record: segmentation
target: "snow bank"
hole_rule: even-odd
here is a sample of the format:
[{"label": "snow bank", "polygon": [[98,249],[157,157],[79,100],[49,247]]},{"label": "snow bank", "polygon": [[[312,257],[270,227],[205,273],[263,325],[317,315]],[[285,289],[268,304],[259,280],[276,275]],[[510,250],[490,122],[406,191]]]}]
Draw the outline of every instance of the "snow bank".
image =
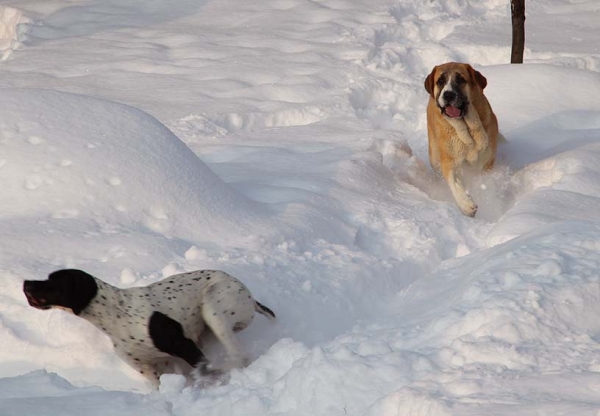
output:
[{"label": "snow bank", "polygon": [[171,404],[143,396],[122,392],[107,392],[98,388],[77,388],[54,374],[38,371],[20,377],[0,379],[0,402],[3,416],[16,416],[26,414],[31,415],[58,414],[66,416],[90,415],[141,416],[166,416],[171,414]]},{"label": "snow bank", "polygon": [[[259,205],[234,192],[202,163],[182,142],[160,123],[150,116],[130,107],[82,96],[43,90],[4,90],[0,100],[0,110],[5,118],[0,128],[3,139],[2,167],[0,173],[6,194],[4,216],[62,219],[66,223],[83,219],[105,229],[124,222],[150,233],[156,233],[175,238],[217,242],[248,234],[252,226],[259,225],[264,213]],[[231,234],[223,235],[223,229],[231,229]]]}]

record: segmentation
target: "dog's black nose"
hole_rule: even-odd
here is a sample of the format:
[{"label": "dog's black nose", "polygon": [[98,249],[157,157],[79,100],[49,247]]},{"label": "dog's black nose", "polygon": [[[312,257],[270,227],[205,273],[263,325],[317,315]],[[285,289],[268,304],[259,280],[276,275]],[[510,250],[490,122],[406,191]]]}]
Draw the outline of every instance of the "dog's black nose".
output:
[{"label": "dog's black nose", "polygon": [[23,287],[23,289],[26,294],[30,294],[33,288],[33,283],[29,281],[25,281]]},{"label": "dog's black nose", "polygon": [[443,94],[443,98],[445,102],[449,103],[456,99],[457,95],[456,92],[452,91],[445,91]]}]

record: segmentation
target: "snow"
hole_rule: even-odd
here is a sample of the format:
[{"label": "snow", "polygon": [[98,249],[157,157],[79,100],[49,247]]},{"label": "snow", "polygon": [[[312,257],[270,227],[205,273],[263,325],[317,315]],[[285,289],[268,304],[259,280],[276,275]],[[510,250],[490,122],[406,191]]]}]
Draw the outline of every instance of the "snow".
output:
[{"label": "snow", "polygon": [[[0,233],[0,415],[306,415],[423,416],[428,415],[599,414],[600,260],[600,53],[598,46],[600,8],[595,0],[528,2],[525,65],[507,65],[510,53],[510,7],[508,1],[328,0],[226,1],[52,0],[4,0],[0,6],[0,180],[3,185]],[[78,267],[120,288],[145,285],[182,271],[216,267],[239,277],[279,317],[274,325],[258,318],[239,337],[253,361],[249,367],[232,371],[230,383],[205,390],[186,385],[181,376],[164,375],[158,392],[116,356],[108,339],[85,321],[61,311],[38,311],[28,306],[21,290],[23,279],[40,279],[61,267]],[[450,60],[469,61],[489,79],[486,91],[506,140],[499,148],[498,162],[492,173],[471,179],[470,189],[480,208],[475,220],[460,214],[445,183],[428,167],[423,80],[434,65]]]}]

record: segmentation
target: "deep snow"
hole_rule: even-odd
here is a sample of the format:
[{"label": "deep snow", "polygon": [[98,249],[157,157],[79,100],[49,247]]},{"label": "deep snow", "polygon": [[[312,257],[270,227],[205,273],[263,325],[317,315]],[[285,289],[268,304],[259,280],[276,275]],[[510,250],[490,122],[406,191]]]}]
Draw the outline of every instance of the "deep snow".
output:
[{"label": "deep snow", "polygon": [[[549,414],[594,415],[600,414],[599,284],[600,242],[600,73],[600,7],[595,0],[546,0],[528,4],[526,64],[506,65],[510,52],[509,2],[388,0],[262,1],[17,0],[0,2],[0,149],[0,180],[2,184],[0,283],[0,415],[354,415],[377,416]],[[235,275],[279,315],[275,326],[258,318],[240,337],[254,361],[247,369],[233,371],[230,384],[205,390],[185,386],[179,376],[165,376],[158,393],[116,357],[107,338],[82,320],[61,311],[41,312],[28,307],[20,289],[24,279],[41,278],[59,267],[79,267],[119,287],[145,285],[180,271],[217,267]],[[495,170],[470,184],[480,209],[476,220],[460,215],[445,184],[428,167],[424,110],[427,99],[422,83],[434,64],[449,60],[471,61],[488,79],[487,93],[505,137]]]}]

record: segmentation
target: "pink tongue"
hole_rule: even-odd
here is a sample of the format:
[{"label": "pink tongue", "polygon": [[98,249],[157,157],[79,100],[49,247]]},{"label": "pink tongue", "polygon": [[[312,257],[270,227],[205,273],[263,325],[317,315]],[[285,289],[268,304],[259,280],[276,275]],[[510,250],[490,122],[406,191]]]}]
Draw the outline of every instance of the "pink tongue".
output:
[{"label": "pink tongue", "polygon": [[447,106],[445,109],[446,114],[450,117],[455,118],[457,118],[461,116],[461,110],[457,108],[451,106]]}]

